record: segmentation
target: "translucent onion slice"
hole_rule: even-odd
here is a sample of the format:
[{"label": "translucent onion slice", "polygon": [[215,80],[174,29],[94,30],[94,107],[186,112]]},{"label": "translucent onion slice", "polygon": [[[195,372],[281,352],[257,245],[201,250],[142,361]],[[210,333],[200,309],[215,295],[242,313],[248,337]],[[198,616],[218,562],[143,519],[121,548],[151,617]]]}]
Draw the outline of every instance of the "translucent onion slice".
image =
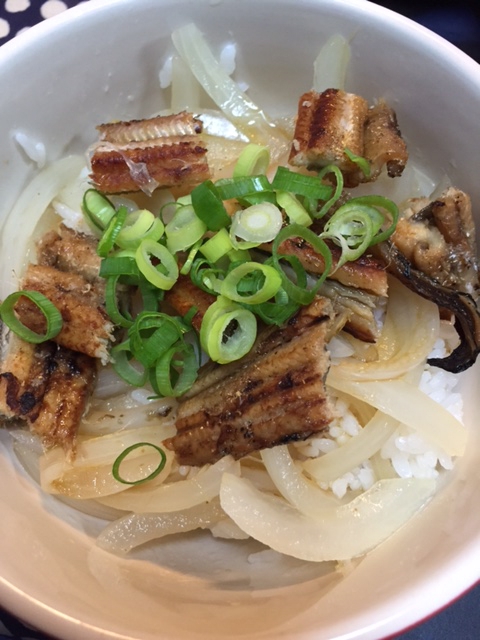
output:
[{"label": "translucent onion slice", "polygon": [[[127,448],[140,442],[148,442],[161,447],[163,440],[175,434],[174,426],[166,427],[155,425],[129,430],[123,430],[100,437],[79,439],[76,456],[73,462],[69,461],[63,449],[56,447],[46,452],[40,459],[40,475],[42,488],[49,493],[58,493],[69,497],[82,499],[99,497],[124,491],[131,486],[117,481],[112,474],[112,466],[119,454]],[[159,455],[149,447],[136,449],[122,464],[122,476],[129,480],[147,476],[159,465]],[[167,461],[163,470],[150,484],[158,485],[169,475],[173,459],[173,453],[164,448],[167,457]]]},{"label": "translucent onion slice", "polygon": [[270,476],[278,490],[289,503],[304,514],[314,516],[321,514],[327,508],[332,508],[336,502],[334,497],[325,492],[310,481],[304,476],[289,453],[288,447],[284,445],[261,451],[261,457]]},{"label": "translucent onion slice", "polygon": [[[25,266],[33,260],[30,252],[34,250],[35,242],[39,235],[35,230],[39,221],[44,214],[48,206],[61,190],[78,177],[85,164],[84,158],[77,156],[69,156],[49,165],[35,176],[20,195],[10,213],[6,219],[0,235],[0,251],[2,258],[0,272],[0,298],[4,298],[18,289],[18,278],[22,276]],[[19,233],[19,220],[24,228],[30,231],[27,233]]]},{"label": "translucent onion slice", "polygon": [[334,366],[337,377],[344,377],[359,380],[379,380],[399,377],[419,364],[425,362],[439,336],[440,322],[437,305],[415,294],[393,277],[389,282],[389,296],[386,316],[381,335],[377,343],[379,359],[371,362],[364,362],[352,357],[339,359]]},{"label": "translucent onion slice", "polygon": [[147,483],[138,487],[134,487],[120,494],[103,497],[100,501],[104,504],[121,510],[130,511],[134,513],[168,513],[187,509],[213,499],[219,494],[221,479],[225,471],[233,473],[239,473],[239,463],[235,462],[231,456],[226,456],[214,464],[201,468],[196,475],[186,479],[168,483],[158,486]]},{"label": "translucent onion slice", "polygon": [[375,454],[393,434],[398,426],[398,421],[378,411],[359,433],[341,446],[319,457],[305,461],[302,466],[304,470],[318,481],[327,483],[333,481],[361,464]]},{"label": "translucent onion slice", "polygon": [[345,89],[345,82],[346,74],[351,55],[349,42],[340,34],[334,34],[323,46],[314,62],[314,68],[313,89],[320,93],[330,88]]},{"label": "translucent onion slice", "polygon": [[144,514],[129,514],[117,520],[105,528],[96,539],[97,545],[110,552],[120,555],[124,555],[139,545],[173,534],[185,533],[193,530],[210,528],[226,517],[217,500],[209,503],[203,503],[186,510],[163,514],[148,513]]},{"label": "translucent onion slice", "polygon": [[459,456],[464,454],[467,440],[467,431],[461,423],[440,404],[421,391],[414,385],[404,380],[361,381],[354,381],[343,378],[336,369],[332,367],[327,378],[327,384],[336,390],[341,391],[370,404],[396,420],[409,426],[420,433],[425,440],[440,448],[448,455]]},{"label": "translucent onion slice", "polygon": [[308,517],[281,499],[257,490],[248,480],[226,473],[223,478],[220,493],[221,506],[238,526],[252,537],[276,551],[307,561],[347,560],[364,554],[385,540],[412,517],[428,500],[435,490],[435,481],[422,479],[395,479],[379,481],[370,489],[347,504],[331,509],[320,517]]},{"label": "translucent onion slice", "polygon": [[272,151],[272,158],[278,157],[279,149],[283,152],[287,139],[286,135],[268,119],[264,112],[250,99],[228,75],[213,54],[203,35],[194,23],[190,23],[172,32],[172,40],[180,56],[186,63],[200,84],[211,98],[240,131],[246,135],[251,141],[269,145]]}]

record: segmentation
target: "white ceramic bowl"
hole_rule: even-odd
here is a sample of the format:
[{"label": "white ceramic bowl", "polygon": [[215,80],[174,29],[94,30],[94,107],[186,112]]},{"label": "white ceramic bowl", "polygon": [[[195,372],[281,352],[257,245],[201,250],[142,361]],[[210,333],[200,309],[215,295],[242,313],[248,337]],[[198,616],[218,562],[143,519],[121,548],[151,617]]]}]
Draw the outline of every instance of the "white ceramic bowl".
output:
[{"label": "white ceramic bowl", "polygon": [[[259,567],[248,563],[249,545],[211,541],[208,535],[164,542],[156,563],[140,559],[117,559],[95,548],[91,535],[96,523],[41,493],[10,455],[5,432],[1,434],[0,467],[0,603],[42,630],[67,640],[133,639],[140,640],[222,638],[379,639],[414,623],[448,603],[480,578],[480,435],[478,424],[480,368],[479,363],[461,378],[471,439],[467,455],[459,461],[449,483],[420,515],[370,554],[346,577],[323,575],[321,567],[293,561]],[[46,143],[49,162],[72,150],[81,153],[94,138],[94,126],[109,119],[143,117],[167,104],[165,92],[158,87],[158,72],[171,49],[170,34],[173,28],[193,19],[215,48],[232,39],[238,46],[238,75],[249,84],[252,98],[274,116],[295,112],[298,95],[311,87],[313,61],[326,37],[337,32],[351,39],[352,55],[346,88],[371,99],[383,94],[395,108],[413,158],[437,181],[445,172],[479,204],[478,156],[480,93],[480,66],[445,41],[410,21],[376,5],[357,0],[94,0],[34,28],[0,50],[0,84],[4,88],[0,111],[0,220],[6,215],[34,168],[12,139],[12,132],[20,129]]]}]

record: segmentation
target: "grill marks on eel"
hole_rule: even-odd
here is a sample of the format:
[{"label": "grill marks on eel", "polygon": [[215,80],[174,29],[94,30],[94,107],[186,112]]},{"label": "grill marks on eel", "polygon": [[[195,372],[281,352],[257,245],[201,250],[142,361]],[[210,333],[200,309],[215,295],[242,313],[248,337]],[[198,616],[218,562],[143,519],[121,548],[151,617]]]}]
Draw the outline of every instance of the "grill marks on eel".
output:
[{"label": "grill marks on eel", "polygon": [[333,417],[324,382],[329,366],[329,358],[325,346],[333,313],[330,301],[318,297],[310,306],[304,308],[283,328],[268,329],[259,339],[251,352],[233,366],[207,367],[185,399],[179,405],[176,423],[178,433],[167,443],[175,452],[179,463],[197,466],[212,463],[228,454],[238,459],[254,451],[297,440],[302,440],[324,429]]},{"label": "grill marks on eel", "polygon": [[[38,264],[29,266],[20,287],[39,291],[48,297],[62,313],[64,327],[55,340],[38,345],[27,343],[10,334],[5,337],[4,356],[0,373],[0,412],[7,418],[24,420],[33,432],[39,435],[47,447],[59,445],[70,455],[74,456],[76,434],[81,418],[85,411],[95,383],[97,370],[97,358],[107,357],[107,342],[113,327],[107,318],[102,306],[104,302],[103,285],[98,275],[100,259],[96,254],[94,241],[82,234],[78,234],[61,225],[59,230],[47,233],[37,246]],[[44,331],[44,316],[25,299],[21,299],[15,308],[22,320],[32,329]]]},{"label": "grill marks on eel", "polygon": [[[341,169],[346,187],[356,187],[359,183],[376,180],[385,165],[389,177],[399,177],[404,170],[408,157],[407,148],[399,129],[395,112],[382,100],[370,107],[365,99],[360,96],[337,89],[330,88],[321,93],[312,90],[302,95],[299,100],[295,131],[288,163],[294,166],[317,170],[333,163]],[[370,176],[365,176],[355,163],[345,154],[345,148],[358,156],[365,157],[370,167]]]},{"label": "grill marks on eel", "polygon": [[195,185],[211,177],[207,159],[207,149],[201,137],[203,123],[191,114],[185,112],[181,113],[142,120],[104,124],[97,127],[100,136],[91,158],[91,177],[97,188],[106,193],[111,194],[144,190],[150,193],[157,187],[169,187]]}]

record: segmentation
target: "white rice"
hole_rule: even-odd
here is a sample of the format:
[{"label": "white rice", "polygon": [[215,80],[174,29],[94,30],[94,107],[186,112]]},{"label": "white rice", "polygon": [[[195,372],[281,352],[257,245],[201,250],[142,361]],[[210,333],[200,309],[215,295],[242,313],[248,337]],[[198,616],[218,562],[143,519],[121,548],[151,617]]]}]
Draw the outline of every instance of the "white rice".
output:
[{"label": "white rice", "polygon": [[[401,425],[380,450],[380,457],[390,462],[395,474],[402,478],[436,478],[442,470],[453,468],[453,459],[439,448],[426,441],[417,433],[405,425]],[[362,427],[344,400],[338,398],[335,402],[336,417],[325,432],[295,445],[301,454],[307,457],[317,457],[341,446],[359,433]],[[453,391],[459,379],[454,374],[427,365],[421,379],[419,386],[422,391],[444,407],[461,422],[463,410],[461,393]],[[337,498],[342,498],[349,492],[365,491],[371,487],[377,479],[371,461],[366,459],[362,464],[331,482],[319,485],[325,490],[330,490]],[[445,353],[444,343],[440,340],[435,346],[431,357],[443,357]]]}]

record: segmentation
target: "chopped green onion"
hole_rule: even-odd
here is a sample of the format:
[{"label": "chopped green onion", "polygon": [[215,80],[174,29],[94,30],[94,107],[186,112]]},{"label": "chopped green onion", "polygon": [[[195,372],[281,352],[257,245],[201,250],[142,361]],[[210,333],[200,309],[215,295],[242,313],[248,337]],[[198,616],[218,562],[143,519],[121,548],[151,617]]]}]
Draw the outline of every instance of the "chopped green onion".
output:
[{"label": "chopped green onion", "polygon": [[255,176],[256,175],[265,174],[268,168],[270,161],[270,153],[268,147],[263,146],[256,144],[250,143],[242,151],[234,167],[233,173],[233,177]]},{"label": "chopped green onion", "polygon": [[202,238],[207,228],[206,224],[197,216],[192,205],[183,205],[177,209],[172,219],[165,227],[165,232],[167,239],[167,247],[171,253],[175,253],[186,250],[193,246],[196,242]]},{"label": "chopped green onion", "polygon": [[[225,277],[221,284],[220,291],[221,295],[231,300],[248,304],[260,304],[272,298],[278,291],[282,283],[282,279],[277,269],[271,266],[255,262],[246,262],[233,268]],[[257,275],[255,289],[248,294],[243,295],[238,291],[238,286],[241,281],[246,278],[250,278]],[[263,277],[258,278],[259,274]]]},{"label": "chopped green onion", "polygon": [[[135,255],[137,265],[140,271],[149,282],[160,289],[164,290],[168,290],[172,288],[178,278],[179,274],[178,266],[174,257],[166,247],[156,242],[149,240],[143,240],[137,249]],[[152,265],[151,256],[160,261],[160,265],[156,266]],[[158,269],[163,268],[164,274]]]},{"label": "chopped green onion", "polygon": [[195,187],[191,193],[192,204],[196,214],[205,224],[208,229],[212,231],[217,231],[230,224],[230,217],[227,212],[220,196],[215,186],[211,180],[208,180]]},{"label": "chopped green onion", "polygon": [[[160,474],[165,466],[167,458],[163,449],[152,443],[146,442],[139,442],[128,447],[117,457],[112,466],[112,474],[115,480],[123,484],[134,485],[142,484],[153,479]],[[123,461],[134,451],[139,448],[143,448],[144,447],[150,447],[156,450],[160,455],[160,462],[154,471],[147,476],[134,481],[130,481],[123,478],[120,474],[120,467]]]},{"label": "chopped green onion", "polygon": [[222,365],[239,359],[249,352],[256,339],[256,319],[252,312],[220,295],[215,302],[209,307],[204,315],[200,331],[200,340],[202,347],[212,360]]},{"label": "chopped green onion", "polygon": [[190,273],[190,278],[193,284],[202,290],[213,295],[217,295],[220,285],[220,281],[224,276],[224,270],[216,267],[206,259],[201,258],[197,258],[193,263]]},{"label": "chopped green onion", "polygon": [[148,371],[143,367],[141,371],[130,362],[133,357],[130,346],[130,340],[127,340],[111,348],[112,366],[117,375],[130,385],[137,387],[141,387],[145,385],[148,375]]},{"label": "chopped green onion", "polygon": [[[230,238],[234,247],[246,249],[254,247],[260,244],[272,241],[281,229],[283,222],[282,214],[278,207],[266,201],[265,203],[253,205],[245,209],[237,211],[234,215],[230,230]],[[237,238],[241,238],[244,242],[237,240]]]},{"label": "chopped green onion", "polygon": [[[272,246],[272,262],[282,276],[283,287],[291,300],[299,304],[304,305],[312,302],[321,285],[330,272],[332,264],[332,258],[331,253],[328,247],[322,239],[309,229],[300,225],[292,224],[282,229],[275,239]],[[320,254],[323,258],[325,263],[325,271],[312,287],[308,289],[305,282],[293,282],[284,271],[280,263],[280,259],[287,259],[287,256],[283,256],[279,251],[279,247],[286,239],[294,236],[299,242],[306,242],[312,246],[314,250]]]},{"label": "chopped green onion", "polygon": [[366,177],[370,176],[371,169],[370,164],[367,159],[361,156],[355,154],[346,147],[344,150],[345,155],[354,163],[359,167],[362,172]]},{"label": "chopped green onion", "polygon": [[85,193],[83,199],[83,210],[87,218],[97,229],[104,230],[107,226],[112,218],[115,214],[115,208],[107,197],[95,189],[88,189]]},{"label": "chopped green onion", "polygon": [[211,264],[215,264],[218,260],[231,251],[233,247],[228,231],[224,228],[223,228],[210,238],[200,246],[199,250]]},{"label": "chopped green onion", "polygon": [[113,248],[121,231],[127,217],[128,212],[127,208],[122,206],[119,209],[111,219],[97,245],[97,254],[102,257],[107,257],[107,256]]},{"label": "chopped green onion", "polygon": [[150,210],[143,209],[134,211],[129,213],[126,219],[125,224],[118,235],[116,244],[123,249],[136,249],[143,240],[148,239],[154,241],[158,241],[162,236],[164,232],[164,225],[161,219],[155,216]]},{"label": "chopped green onion", "polygon": [[106,312],[114,324],[126,328],[130,327],[133,323],[132,317],[128,312],[124,313],[120,310],[118,304],[117,287],[120,275],[113,276],[109,276],[106,280],[105,301]]},{"label": "chopped green onion", "polygon": [[253,311],[261,320],[267,324],[274,324],[281,327],[299,308],[299,304],[293,302],[289,299],[288,295],[284,289],[280,288],[276,293],[274,301],[267,301],[257,305],[250,305],[249,309]]},{"label": "chopped green onion", "polygon": [[290,222],[299,224],[306,227],[310,226],[313,221],[305,208],[293,194],[285,191],[277,191],[277,201],[279,206],[284,209],[290,221]]},{"label": "chopped green onion", "polygon": [[[173,346],[168,350],[162,354],[156,363],[155,370],[155,384],[158,395],[165,397],[178,397],[182,395],[191,388],[196,379],[198,370],[198,361],[193,346],[185,342],[181,342]],[[174,358],[182,355],[182,360],[174,362]],[[178,372],[179,366],[181,370]]]},{"label": "chopped green onion", "polygon": [[270,193],[274,198],[274,194],[270,183],[264,174],[255,176],[245,176],[234,178],[226,178],[220,179],[215,182],[215,186],[222,200],[236,199],[241,200],[249,197],[255,194]]},{"label": "chopped green onion", "polygon": [[321,180],[316,176],[312,176],[294,172],[283,166],[279,166],[271,183],[273,188],[278,191],[284,191],[311,198],[315,198],[321,200],[326,200],[332,195],[332,188],[328,185],[323,184]]},{"label": "chopped green onion", "polygon": [[174,345],[182,336],[189,329],[176,318],[167,314],[159,312],[151,312],[143,311],[138,315],[133,324],[128,331],[128,335],[130,342],[130,349],[135,358],[146,367],[151,367],[159,357]]},{"label": "chopped green onion", "polygon": [[342,171],[335,165],[328,165],[319,172],[318,177],[319,179],[323,179],[327,175],[331,173],[335,176],[336,186],[330,198],[326,200],[321,208],[317,211],[313,211],[313,217],[318,218],[322,218],[338,200],[342,194],[344,181]]},{"label": "chopped green onion", "polygon": [[194,261],[202,243],[199,239],[191,248],[183,265],[180,270],[180,274],[187,275],[190,271],[192,267]]},{"label": "chopped green onion", "polygon": [[140,273],[134,256],[121,256],[118,255],[114,256],[110,256],[103,259],[101,263],[99,275],[104,278],[117,275],[126,276],[138,277]]},{"label": "chopped green onion", "polygon": [[[320,237],[329,238],[341,246],[342,252],[340,259],[336,267],[337,269],[346,262],[356,260],[371,246],[388,238],[394,230],[398,217],[398,208],[392,201],[381,196],[363,196],[350,200],[339,208],[327,222]],[[389,213],[392,220],[388,228],[382,231],[382,226],[385,221],[385,215],[378,209],[383,209]]]},{"label": "chopped green onion", "polygon": [[251,260],[251,256],[249,251],[245,249],[233,249],[228,252],[227,256],[230,262],[245,262]]},{"label": "chopped green onion", "polygon": [[[4,324],[12,331],[23,340],[30,343],[38,344],[52,339],[61,331],[63,323],[62,315],[52,302],[45,296],[38,291],[22,290],[11,294],[4,300],[0,307],[0,316]],[[38,308],[45,318],[46,324],[46,330],[44,334],[40,334],[30,329],[21,322],[16,315],[14,309],[16,302],[23,297],[29,299]]]}]

